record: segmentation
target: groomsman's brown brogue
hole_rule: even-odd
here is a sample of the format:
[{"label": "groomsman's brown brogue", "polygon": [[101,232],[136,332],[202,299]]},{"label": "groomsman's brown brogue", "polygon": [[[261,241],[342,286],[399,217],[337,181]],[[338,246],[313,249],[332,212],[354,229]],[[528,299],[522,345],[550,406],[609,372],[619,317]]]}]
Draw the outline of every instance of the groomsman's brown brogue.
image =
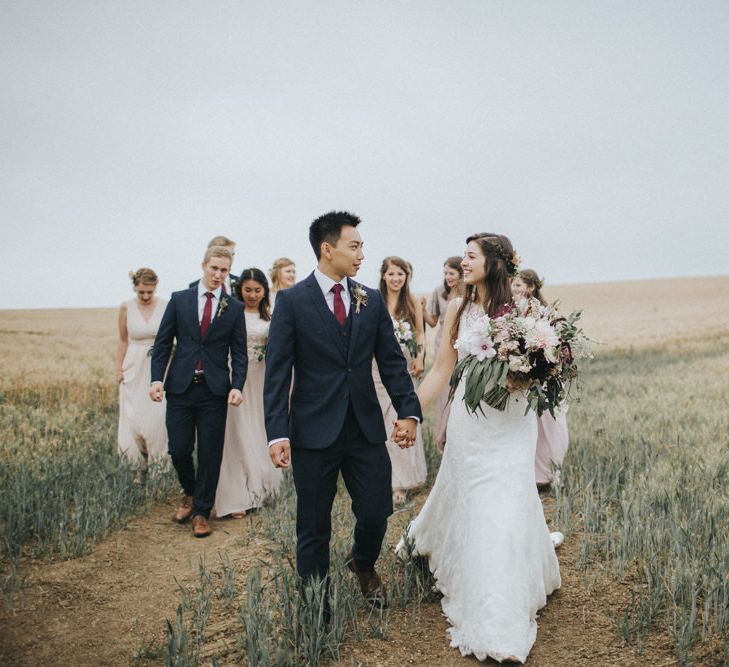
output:
[{"label": "groomsman's brown brogue", "polygon": [[193,509],[193,496],[184,496],[173,518],[173,520],[179,523],[185,523],[190,519]]},{"label": "groomsman's brown brogue", "polygon": [[203,538],[209,536],[211,533],[211,529],[209,525],[208,519],[200,515],[195,515],[192,519],[192,528],[193,536],[197,538]]},{"label": "groomsman's brown brogue", "polygon": [[374,568],[367,570],[363,570],[359,569],[351,552],[346,559],[346,563],[349,570],[356,574],[359,582],[361,591],[363,595],[369,602],[382,608],[387,607],[387,592],[381,578]]}]

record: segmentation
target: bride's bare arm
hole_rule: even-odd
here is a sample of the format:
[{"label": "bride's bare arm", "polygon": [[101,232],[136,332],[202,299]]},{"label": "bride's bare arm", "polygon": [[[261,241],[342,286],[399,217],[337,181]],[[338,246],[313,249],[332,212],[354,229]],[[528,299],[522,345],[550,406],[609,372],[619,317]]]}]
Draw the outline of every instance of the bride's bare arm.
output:
[{"label": "bride's bare arm", "polygon": [[447,386],[457,359],[457,353],[450,340],[450,333],[456,318],[461,299],[453,299],[449,304],[443,324],[443,335],[440,347],[434,364],[417,391],[418,398],[423,409]]}]

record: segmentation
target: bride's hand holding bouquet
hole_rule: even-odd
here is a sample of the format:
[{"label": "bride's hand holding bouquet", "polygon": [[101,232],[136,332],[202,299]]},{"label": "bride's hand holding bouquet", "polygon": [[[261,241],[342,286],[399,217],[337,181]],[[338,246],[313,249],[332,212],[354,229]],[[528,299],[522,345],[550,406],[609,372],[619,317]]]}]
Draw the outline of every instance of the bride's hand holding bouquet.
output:
[{"label": "bride's hand holding bouquet", "polygon": [[540,416],[547,411],[553,415],[556,408],[567,399],[572,383],[578,376],[577,360],[591,357],[590,342],[578,325],[581,314],[578,310],[565,317],[561,316],[554,305],[543,306],[536,298],[522,299],[512,306],[504,305],[492,318],[485,314],[477,317],[476,326],[470,327],[468,334],[458,337],[454,347],[466,355],[456,364],[451,377],[451,400],[460,381],[465,381],[464,401],[469,412],[483,411],[482,402],[498,410],[505,410],[511,393],[522,391],[526,392],[528,406]]}]

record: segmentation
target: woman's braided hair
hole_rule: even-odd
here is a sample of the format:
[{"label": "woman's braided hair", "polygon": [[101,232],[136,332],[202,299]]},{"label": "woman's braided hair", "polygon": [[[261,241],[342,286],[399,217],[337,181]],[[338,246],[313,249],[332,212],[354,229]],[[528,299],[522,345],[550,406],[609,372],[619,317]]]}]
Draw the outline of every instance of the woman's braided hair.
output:
[{"label": "woman's braided hair", "polygon": [[130,271],[128,275],[130,279],[135,287],[140,284],[147,284],[156,285],[158,282],[157,274],[151,268],[142,267],[135,271]]}]

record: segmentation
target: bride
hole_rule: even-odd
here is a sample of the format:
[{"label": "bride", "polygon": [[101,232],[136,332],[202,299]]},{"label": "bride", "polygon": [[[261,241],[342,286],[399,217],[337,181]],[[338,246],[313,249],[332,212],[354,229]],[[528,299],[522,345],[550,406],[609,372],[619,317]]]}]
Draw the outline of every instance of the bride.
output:
[{"label": "bride", "polygon": [[[455,391],[450,416],[448,441],[435,484],[420,513],[407,529],[405,541],[412,545],[414,554],[426,557],[442,594],[442,609],[451,626],[448,631],[452,647],[457,647],[463,655],[474,654],[477,658],[524,662],[537,636],[537,611],[546,603],[547,596],[560,586],[559,567],[535,484],[534,462],[537,433],[536,413],[530,411],[525,415],[526,395],[513,386],[506,410],[502,412],[482,404],[485,415],[468,413],[463,400],[463,379]],[[417,392],[423,408],[431,402],[448,382],[458,357],[453,345],[459,336],[466,335],[475,318],[485,313],[492,317],[511,300],[509,277],[515,273],[517,260],[508,237],[488,233],[469,236],[462,264],[466,289],[465,298],[454,299],[448,307],[443,330],[451,335],[451,345],[441,344],[434,366]]]}]

